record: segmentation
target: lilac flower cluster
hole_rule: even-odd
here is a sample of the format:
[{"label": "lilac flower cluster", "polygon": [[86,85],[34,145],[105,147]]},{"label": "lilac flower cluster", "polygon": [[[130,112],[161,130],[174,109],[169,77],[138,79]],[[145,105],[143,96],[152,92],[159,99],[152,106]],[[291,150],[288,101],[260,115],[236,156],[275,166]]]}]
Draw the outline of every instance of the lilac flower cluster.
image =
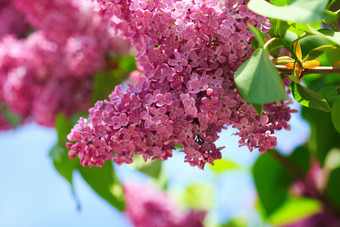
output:
[{"label": "lilac flower cluster", "polygon": [[273,130],[289,129],[288,121],[292,111],[287,105],[286,101],[265,105],[263,117],[259,117],[254,108],[240,97],[233,81],[233,76],[238,67],[250,56],[253,51],[249,43],[254,37],[246,24],[250,23],[265,32],[270,28],[269,21],[264,17],[256,15],[247,9],[245,0],[228,1],[224,4],[216,0],[191,0],[185,1],[163,0],[96,0],[101,4],[98,10],[104,17],[112,19],[112,25],[115,31],[125,36],[135,45],[138,52],[136,59],[143,74],[136,85],[129,84],[127,90],[123,91],[121,86],[117,86],[107,100],[98,102],[89,111],[89,120],[81,118],[68,136],[69,141],[78,141],[74,144],[70,143],[66,144],[71,150],[68,155],[72,158],[78,156],[84,166],[102,165],[107,160],[113,159],[118,165],[132,162],[133,155],[142,155],[144,159],[160,159],[165,160],[172,155],[176,143],[182,145],[186,163],[203,169],[205,164],[221,158],[221,148],[213,143],[219,138],[218,133],[229,125],[239,130],[235,134],[240,136],[240,146],[247,146],[251,150],[256,147],[261,153],[276,146],[276,137]]},{"label": "lilac flower cluster", "polygon": [[7,34],[17,35],[15,36],[22,37],[26,33],[29,28],[29,24],[25,21],[24,14],[23,14],[17,10],[12,0],[1,0],[0,5],[0,39]]},{"label": "lilac flower cluster", "polygon": [[185,214],[179,210],[165,192],[160,191],[150,187],[143,186],[131,184],[125,184],[124,187],[126,202],[126,209],[125,211],[127,216],[131,222],[135,227],[149,227],[153,226],[162,227],[203,227],[203,221],[205,217],[206,213],[205,211],[196,211],[192,210]]},{"label": "lilac flower cluster", "polygon": [[33,0],[14,0],[15,6],[25,14],[30,22],[37,30],[24,39],[19,39],[11,35],[7,35],[0,41],[0,104],[5,103],[11,111],[17,114],[23,119],[23,123],[29,121],[33,121],[45,126],[54,127],[55,117],[60,111],[69,116],[79,111],[84,111],[89,108],[92,85],[93,75],[105,66],[106,57],[110,54],[116,53],[116,46],[121,44],[126,47],[129,45],[115,39],[109,29],[109,22],[98,15],[93,11],[95,3],[86,1],[58,0],[45,1]]}]

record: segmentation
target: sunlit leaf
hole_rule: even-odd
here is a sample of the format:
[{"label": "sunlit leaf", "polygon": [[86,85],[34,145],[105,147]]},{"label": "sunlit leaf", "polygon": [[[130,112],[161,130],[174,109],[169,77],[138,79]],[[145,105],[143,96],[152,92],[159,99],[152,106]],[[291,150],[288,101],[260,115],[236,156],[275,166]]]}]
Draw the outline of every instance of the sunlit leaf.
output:
[{"label": "sunlit leaf", "polygon": [[325,169],[330,170],[332,170],[336,168],[340,167],[340,149],[338,148],[335,148],[331,149],[325,159]]},{"label": "sunlit leaf", "polygon": [[290,0],[270,0],[271,3],[276,6],[284,6],[288,4]]},{"label": "sunlit leaf", "polygon": [[248,24],[248,26],[254,35],[257,41],[258,41],[259,47],[263,47],[265,43],[265,34],[261,32],[258,28],[255,27],[250,24]]},{"label": "sunlit leaf", "polygon": [[251,0],[248,4],[248,8],[258,14],[268,17],[282,20],[287,21],[302,23],[309,23],[321,21],[327,17],[326,13],[324,11],[327,5],[327,1],[311,0],[296,0],[292,1],[286,6],[279,7],[271,4],[264,0]]},{"label": "sunlit leaf", "polygon": [[316,59],[317,58],[324,53],[325,50],[330,49],[336,49],[336,47],[332,45],[323,45],[318,47],[317,47],[311,50],[306,56],[303,60],[303,61],[307,61]]},{"label": "sunlit leaf", "polygon": [[215,204],[215,199],[214,190],[211,186],[203,184],[191,184],[181,196],[180,201],[181,199],[181,203],[188,207],[189,207],[200,210],[209,210],[213,208]]},{"label": "sunlit leaf", "polygon": [[251,103],[257,104],[261,104],[270,103],[280,100],[286,99],[287,96],[281,85],[281,79],[279,74],[269,57],[267,53],[264,49],[257,49],[254,53],[237,71],[235,75],[235,82],[242,97],[247,101]]},{"label": "sunlit leaf", "polygon": [[322,207],[321,203],[319,201],[311,199],[305,198],[291,198],[285,202],[283,206],[279,208],[276,212],[271,215],[268,220],[272,225],[277,226],[286,225],[307,217],[320,211]]},{"label": "sunlit leaf", "polygon": [[305,87],[298,83],[292,82],[290,85],[290,89],[296,101],[305,106],[308,107],[320,110],[327,112],[331,112],[331,109],[329,105],[325,99],[320,95],[312,90]]},{"label": "sunlit leaf", "polygon": [[323,37],[333,42],[338,45],[340,45],[340,32],[335,32],[331,30],[327,29],[324,29],[316,30],[309,26],[308,27],[312,33],[321,37]]},{"label": "sunlit leaf", "polygon": [[221,159],[219,159],[214,161],[214,165],[209,165],[210,169],[217,173],[222,173],[231,170],[239,169],[240,167],[235,163],[229,160]]}]

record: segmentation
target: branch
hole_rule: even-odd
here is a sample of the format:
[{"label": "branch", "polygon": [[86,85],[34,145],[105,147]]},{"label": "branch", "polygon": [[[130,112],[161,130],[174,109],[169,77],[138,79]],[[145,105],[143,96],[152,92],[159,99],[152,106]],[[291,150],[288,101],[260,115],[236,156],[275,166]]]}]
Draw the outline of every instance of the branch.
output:
[{"label": "branch", "polygon": [[[323,66],[319,66],[321,67],[318,67],[310,69],[304,69],[302,72],[303,75],[310,74],[340,74],[340,67]],[[284,65],[275,65],[276,68],[280,73],[285,74],[293,74],[293,69],[289,69]]]}]

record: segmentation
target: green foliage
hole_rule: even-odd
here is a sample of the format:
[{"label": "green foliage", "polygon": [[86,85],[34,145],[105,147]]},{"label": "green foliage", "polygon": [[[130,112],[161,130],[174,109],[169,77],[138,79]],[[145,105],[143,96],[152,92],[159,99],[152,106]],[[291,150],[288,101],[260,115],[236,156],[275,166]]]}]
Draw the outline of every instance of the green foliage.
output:
[{"label": "green foliage", "polygon": [[296,101],[305,106],[308,107],[320,110],[327,112],[331,112],[331,109],[324,97],[310,89],[305,87],[300,84],[293,81],[292,81],[290,85],[290,89]]},{"label": "green foliage", "polygon": [[50,152],[50,157],[52,158],[55,169],[71,184],[71,187],[73,187],[73,172],[77,166],[78,161],[75,159],[70,159],[68,155],[68,149],[66,148],[67,136],[70,132],[71,128],[73,127],[73,123],[63,114],[58,114],[56,120],[56,128],[58,137],[58,141],[56,145],[54,146]]},{"label": "green foliage", "polygon": [[332,106],[332,110],[331,115],[332,121],[335,129],[340,133],[340,103],[334,103]]},{"label": "green foliage", "polygon": [[223,173],[230,170],[237,170],[241,168],[235,163],[229,160],[224,159],[214,160],[214,165],[209,165],[210,169],[214,172],[218,174]]},{"label": "green foliage", "polygon": [[331,85],[326,87],[325,87],[319,91],[319,94],[324,97],[330,103],[340,103],[340,86],[335,86]]},{"label": "green foliage", "polygon": [[316,30],[310,26],[308,26],[309,29],[312,34],[325,38],[333,42],[337,45],[340,45],[340,32],[336,32],[328,29],[322,29]]},{"label": "green foliage", "polygon": [[286,1],[279,1],[275,2],[281,7],[273,5],[269,3],[264,0],[251,0],[248,4],[248,8],[256,13],[264,16],[281,20],[294,22],[301,23],[309,23],[321,21],[327,17],[327,15],[324,11],[327,5],[327,1],[323,0],[291,0],[287,6],[281,6],[288,2]]},{"label": "green foliage", "polygon": [[105,70],[97,73],[94,78],[93,84],[93,88],[91,101],[91,105],[94,105],[95,102],[99,100],[103,100],[108,98],[108,95],[112,92],[116,85],[120,84],[123,80],[127,78],[128,74],[136,68],[135,65],[135,61],[133,57],[131,56],[121,57],[123,56],[117,56],[114,60],[118,62],[118,64],[110,70]]},{"label": "green foliage", "polygon": [[265,37],[264,33],[262,33],[259,29],[255,27],[250,24],[248,24],[248,26],[254,35],[259,45],[257,46],[262,47],[263,47],[265,43]]},{"label": "green foliage", "polygon": [[326,157],[329,151],[333,148],[340,148],[340,135],[334,128],[331,118],[331,114],[325,112],[304,107],[302,110],[302,116],[309,122],[311,131],[311,135],[308,144],[309,149],[311,153],[317,157],[322,165],[323,165]]},{"label": "green foliage", "polygon": [[162,160],[160,159],[153,161],[149,160],[145,162],[141,155],[136,155],[133,159],[133,163],[130,165],[139,171],[155,179],[157,179],[160,177],[162,169]]},{"label": "green foliage", "polygon": [[324,166],[326,170],[332,170],[336,168],[340,167],[340,149],[338,148],[334,148],[330,150],[325,160],[325,164]]},{"label": "green foliage", "polygon": [[185,204],[186,206],[194,208],[198,210],[209,210],[213,208],[214,206],[214,189],[211,187],[207,185],[203,184],[193,184],[188,187],[187,187],[186,191],[182,194],[180,199],[182,204]]},{"label": "green foliage", "polygon": [[96,193],[108,202],[119,210],[123,211],[125,206],[123,188],[119,180],[115,174],[112,163],[107,161],[102,167],[91,167],[93,168],[79,166],[80,173],[83,178],[91,187]]},{"label": "green foliage", "polygon": [[332,50],[336,49],[336,47],[332,45],[321,45],[323,46],[319,46],[313,49],[309,52],[308,53],[304,59],[302,60],[304,61],[313,60],[317,58],[323,54],[326,49],[334,49]]},{"label": "green foliage", "polygon": [[251,103],[258,104],[262,104],[269,103],[288,98],[282,86],[281,82],[280,77],[275,67],[272,62],[271,62],[267,53],[263,48],[256,50],[252,56],[238,69],[235,75],[235,82],[242,97],[247,101]]},{"label": "green foliage", "polygon": [[255,184],[259,197],[261,203],[263,207],[265,212],[265,216],[269,216],[275,212],[285,201],[287,197],[287,191],[289,186],[293,180],[293,176],[286,172],[282,166],[268,154],[272,150],[268,150],[266,154],[262,154],[256,161],[253,167],[252,171]]},{"label": "green foliage", "polygon": [[339,209],[340,207],[340,195],[339,191],[340,173],[340,168],[335,168],[331,173],[329,177],[328,183],[327,185],[328,193],[330,197],[331,201],[333,201]]},{"label": "green foliage", "polygon": [[20,122],[20,117],[16,114],[15,114],[9,110],[9,109],[5,104],[1,104],[0,102],[0,112],[6,120],[10,123],[12,127],[16,127],[19,126]]},{"label": "green foliage", "polygon": [[276,211],[268,218],[268,220],[272,225],[276,226],[287,225],[299,220],[307,217],[320,211],[322,207],[321,203],[318,201],[312,199],[304,198],[290,198]]},{"label": "green foliage", "polygon": [[289,159],[304,173],[307,173],[310,168],[310,155],[308,147],[309,146],[303,145],[294,149],[294,151],[289,155]]}]

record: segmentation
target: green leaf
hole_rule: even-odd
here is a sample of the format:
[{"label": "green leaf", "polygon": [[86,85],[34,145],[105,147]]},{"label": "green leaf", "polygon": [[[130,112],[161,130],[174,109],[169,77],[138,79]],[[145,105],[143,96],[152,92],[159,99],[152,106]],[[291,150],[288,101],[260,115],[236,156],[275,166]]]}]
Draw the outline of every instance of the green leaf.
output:
[{"label": "green leaf", "polygon": [[331,30],[327,29],[319,29],[318,31],[314,29],[310,26],[308,24],[308,27],[310,30],[312,34],[317,35],[321,37],[325,38],[333,42],[338,45],[340,45],[340,32],[335,32]]},{"label": "green leaf", "polygon": [[162,168],[162,161],[159,159],[154,161],[148,160],[147,159],[146,163],[141,155],[135,155],[133,159],[133,163],[130,165],[139,171],[153,178],[157,179],[160,177]]},{"label": "green leaf", "polygon": [[340,179],[340,168],[335,168],[331,173],[329,177],[327,187],[330,199],[340,208],[340,192],[339,194],[340,188],[340,183],[339,185]]},{"label": "green leaf", "polygon": [[280,7],[273,5],[269,3],[264,0],[251,0],[248,4],[248,8],[258,14],[268,17],[282,20],[287,21],[302,23],[309,23],[321,21],[327,17],[326,13],[324,11],[327,5],[327,1],[319,0],[291,0],[287,6]]},{"label": "green leaf", "polygon": [[261,32],[258,28],[255,27],[250,24],[248,24],[248,26],[254,35],[257,41],[258,41],[259,47],[263,47],[265,43],[265,34]]},{"label": "green leaf", "polygon": [[289,159],[305,173],[306,173],[309,171],[310,167],[310,155],[309,151],[308,146],[303,145],[296,148],[294,150],[289,156]]},{"label": "green leaf", "polygon": [[300,83],[298,79],[297,79],[295,75],[292,74],[287,76],[294,82],[299,84]]},{"label": "green leaf", "polygon": [[309,89],[296,82],[292,81],[290,85],[290,89],[296,101],[305,106],[308,107],[328,112],[332,111],[329,105],[325,99],[320,95],[312,90]]},{"label": "green leaf", "polygon": [[340,149],[338,148],[332,148],[328,153],[325,159],[325,167],[326,171],[332,170],[337,168],[340,167]]},{"label": "green leaf", "polygon": [[95,166],[90,168],[81,166],[79,168],[80,174],[96,193],[108,202],[119,210],[123,212],[125,205],[123,188],[119,180],[115,174],[112,162],[107,161],[102,167],[97,167]]},{"label": "green leaf", "polygon": [[244,99],[250,103],[255,104],[259,104],[272,103],[276,101],[286,99],[287,95],[283,89],[281,82],[280,75],[271,61],[266,51],[262,48],[255,51],[251,57],[244,63],[240,67],[237,71],[235,75],[235,82],[240,94]]},{"label": "green leaf", "polygon": [[304,61],[313,60],[317,58],[323,54],[326,49],[336,49],[336,47],[332,45],[322,45],[324,46],[320,46],[316,48],[315,48],[309,52],[303,60]]},{"label": "green leaf", "polygon": [[263,206],[266,216],[269,216],[274,213],[277,209],[283,205],[287,197],[287,193],[289,185],[291,184],[294,178],[290,173],[285,171],[279,163],[275,160],[268,154],[272,150],[268,150],[266,153],[259,156],[254,165],[252,171],[255,184],[261,203]]},{"label": "green leaf", "polygon": [[331,115],[333,124],[335,129],[340,133],[340,103],[333,103],[332,108],[332,110]]},{"label": "green leaf", "polygon": [[263,110],[264,104],[252,104],[252,105],[260,117],[262,116],[263,112]]},{"label": "green leaf", "polygon": [[214,165],[209,165],[210,169],[214,171],[214,172],[219,174],[231,170],[236,170],[241,168],[235,163],[229,160],[223,159],[219,159],[214,161]]},{"label": "green leaf", "polygon": [[57,115],[56,120],[55,126],[57,131],[58,140],[55,146],[51,150],[49,154],[52,159],[55,168],[61,176],[65,178],[69,183],[71,187],[72,194],[79,208],[80,207],[80,203],[77,197],[74,189],[73,180],[73,171],[77,168],[79,160],[75,159],[70,159],[68,155],[68,150],[66,147],[67,137],[73,125],[69,119],[65,115],[61,113]]},{"label": "green leaf", "polygon": [[9,108],[4,104],[0,104],[0,111],[5,119],[10,123],[10,125],[14,127],[14,128],[19,126],[21,120],[19,115],[15,114],[9,110]]},{"label": "green leaf", "polygon": [[276,6],[284,6],[288,4],[290,0],[270,0],[271,3]]},{"label": "green leaf", "polygon": [[285,202],[283,206],[270,216],[268,220],[273,226],[280,226],[287,225],[307,217],[318,212],[322,209],[322,205],[319,201],[307,198],[291,198]]},{"label": "green leaf", "polygon": [[214,192],[214,188],[208,185],[202,184],[203,183],[199,183],[197,184],[193,184],[189,186],[186,190],[180,197],[181,203],[188,207],[200,210],[209,210],[213,208],[215,204],[214,203],[215,199]]},{"label": "green leaf", "polygon": [[322,88],[319,92],[319,94],[327,100],[327,102],[332,103],[340,103],[340,86],[329,86]]},{"label": "green leaf", "polygon": [[75,159],[70,159],[68,155],[68,149],[66,148],[67,136],[70,132],[70,131],[73,126],[64,114],[58,114],[56,118],[56,128],[58,137],[58,141],[56,145],[54,146],[50,152],[50,157],[52,158],[54,166],[59,173],[70,183],[71,187],[73,187],[73,183],[72,179],[74,169],[75,170],[78,161]]},{"label": "green leaf", "polygon": [[73,172],[78,164],[78,160],[76,159],[70,159],[68,155],[68,150],[63,146],[59,144],[57,144],[51,149],[50,154],[51,159],[52,157],[54,167],[59,173],[62,176],[70,183],[71,187],[73,187]]},{"label": "green leaf", "polygon": [[104,72],[100,72],[95,75],[94,79],[91,104],[92,104],[93,106],[96,101],[106,99],[108,96],[114,90],[115,86],[119,84],[122,80],[122,75],[121,75],[116,71],[112,71],[108,72],[106,71],[102,71]]},{"label": "green leaf", "polygon": [[302,115],[310,124],[311,133],[310,138],[308,142],[308,146],[311,153],[318,158],[321,164],[324,165],[325,158],[329,152],[333,148],[340,148],[340,135],[334,128],[331,118],[331,114],[326,112],[321,111],[309,108],[303,107],[302,110]]}]

